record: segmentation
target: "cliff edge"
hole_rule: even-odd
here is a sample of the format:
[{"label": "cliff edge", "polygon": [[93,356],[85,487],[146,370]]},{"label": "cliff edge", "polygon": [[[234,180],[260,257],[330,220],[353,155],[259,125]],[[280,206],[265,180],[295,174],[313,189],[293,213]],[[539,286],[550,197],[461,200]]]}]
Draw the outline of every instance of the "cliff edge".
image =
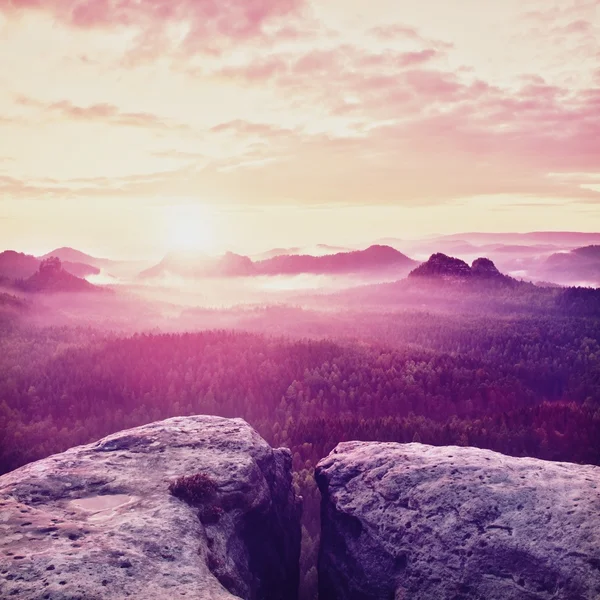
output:
[{"label": "cliff edge", "polygon": [[290,451],[284,449],[274,450],[243,420],[204,416],[190,416],[170,419],[117,433],[95,443],[74,448],[20,468],[0,478],[0,597],[27,600],[154,598],[284,600],[297,598],[300,539],[300,504],[293,491]]},{"label": "cliff edge", "polygon": [[319,589],[321,597],[331,600],[551,600],[597,600],[600,596],[600,468],[505,456],[491,451],[459,447],[434,447],[420,444],[342,442],[317,466],[316,479],[322,494],[322,531],[319,564]]}]

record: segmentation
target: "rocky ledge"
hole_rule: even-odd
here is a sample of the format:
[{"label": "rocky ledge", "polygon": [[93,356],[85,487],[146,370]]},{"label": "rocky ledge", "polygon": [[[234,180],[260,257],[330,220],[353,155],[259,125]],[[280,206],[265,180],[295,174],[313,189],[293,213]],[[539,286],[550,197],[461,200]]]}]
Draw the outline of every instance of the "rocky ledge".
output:
[{"label": "rocky ledge", "polygon": [[322,494],[322,532],[319,562],[319,592],[326,600],[551,600],[599,600],[600,588],[600,468],[522,458],[512,458],[494,452],[472,448],[435,447],[419,444],[349,442],[341,444],[317,466],[316,478]]},{"label": "rocky ledge", "polygon": [[114,434],[96,443],[75,448],[28,465],[0,477],[0,597],[27,600],[180,598],[222,600],[238,597],[250,600],[285,600],[297,598],[300,539],[300,505],[293,492],[290,451],[272,449],[244,420],[202,416],[174,418]]}]

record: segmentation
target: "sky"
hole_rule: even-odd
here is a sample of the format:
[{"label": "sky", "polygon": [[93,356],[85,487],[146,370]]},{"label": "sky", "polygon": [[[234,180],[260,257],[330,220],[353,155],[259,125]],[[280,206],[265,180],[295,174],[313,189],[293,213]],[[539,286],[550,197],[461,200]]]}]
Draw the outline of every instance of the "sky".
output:
[{"label": "sky", "polygon": [[465,231],[600,230],[600,0],[352,0],[14,0],[0,0],[0,233],[4,246],[36,253],[67,244],[104,256],[160,254],[175,249],[258,251],[271,247],[321,243],[354,245],[390,236],[401,238]]}]

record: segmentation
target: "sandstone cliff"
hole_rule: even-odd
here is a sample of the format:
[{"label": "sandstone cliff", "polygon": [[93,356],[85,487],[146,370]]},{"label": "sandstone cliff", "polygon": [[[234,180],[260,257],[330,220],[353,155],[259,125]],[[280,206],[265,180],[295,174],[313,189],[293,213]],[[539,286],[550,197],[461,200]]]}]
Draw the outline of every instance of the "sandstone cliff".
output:
[{"label": "sandstone cliff", "polygon": [[[0,598],[63,600],[70,599],[148,599],[176,598],[224,600],[235,597],[253,600],[286,600],[296,598],[300,544],[300,507],[293,491],[289,450],[272,450],[248,424],[239,419],[197,416],[171,419],[114,434],[94,444],[78,447],[25,466],[0,478]],[[170,494],[168,485],[180,477],[198,474],[205,487],[195,500]]]},{"label": "sandstone cliff", "polygon": [[316,478],[322,494],[322,532],[319,565],[320,596],[329,600],[599,600],[600,588],[600,468],[522,458],[513,458],[476,448],[434,447],[418,444],[349,442],[341,444],[317,466]]}]

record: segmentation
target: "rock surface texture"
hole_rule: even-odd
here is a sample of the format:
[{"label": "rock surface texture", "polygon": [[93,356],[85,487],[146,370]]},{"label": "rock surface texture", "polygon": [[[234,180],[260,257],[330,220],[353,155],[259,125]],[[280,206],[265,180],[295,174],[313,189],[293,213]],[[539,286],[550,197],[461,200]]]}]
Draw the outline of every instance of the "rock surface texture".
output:
[{"label": "rock surface texture", "polygon": [[[0,599],[81,600],[134,598],[143,600],[173,598],[224,600],[236,597],[255,600],[289,600],[297,597],[300,538],[300,503],[293,493],[290,451],[273,449],[242,419],[197,416],[174,418],[110,435],[96,443],[75,448],[28,465],[0,477]],[[199,473],[210,489],[198,495],[202,502],[191,505],[169,493],[169,482]]]},{"label": "rock surface texture", "polygon": [[331,600],[585,600],[600,599],[600,468],[526,458],[513,458],[481,449],[388,443],[348,442],[341,444],[317,466],[316,478],[323,497],[321,549],[319,559],[319,585],[321,597]]}]

